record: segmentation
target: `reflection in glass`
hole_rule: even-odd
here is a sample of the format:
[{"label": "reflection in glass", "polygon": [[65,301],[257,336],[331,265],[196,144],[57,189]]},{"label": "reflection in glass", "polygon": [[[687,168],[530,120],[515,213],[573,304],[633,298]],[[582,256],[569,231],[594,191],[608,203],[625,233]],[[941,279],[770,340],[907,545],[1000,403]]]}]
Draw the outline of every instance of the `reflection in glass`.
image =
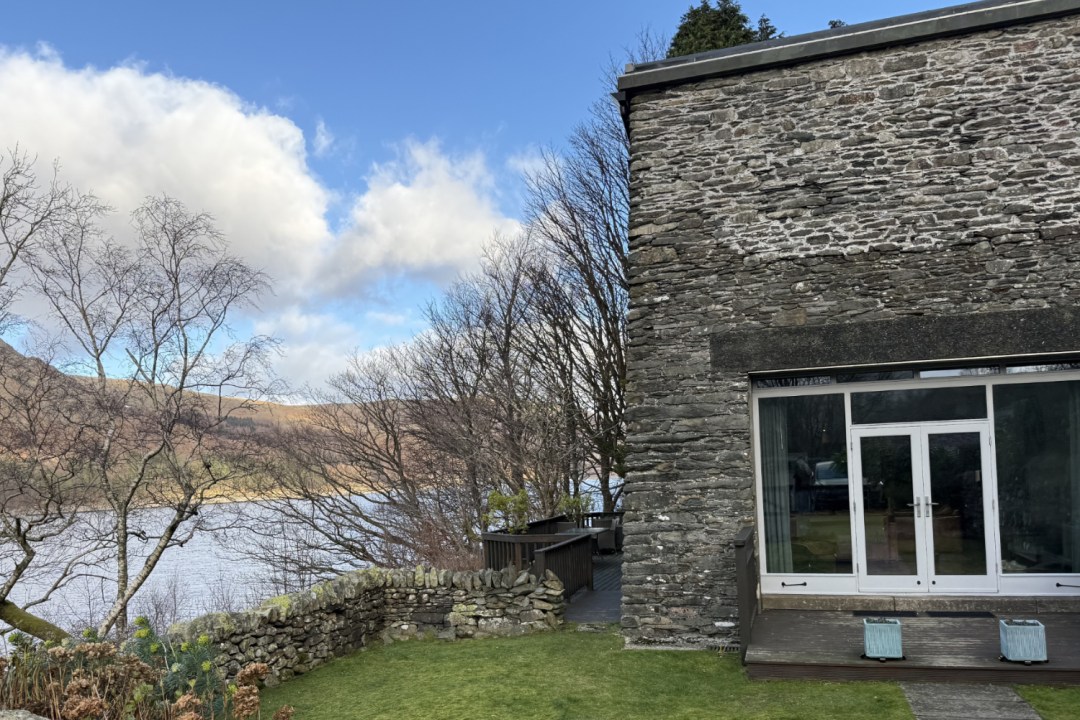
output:
[{"label": "reflection in glass", "polygon": [[764,545],[767,571],[773,573],[850,573],[852,551],[847,470],[845,418],[843,395],[829,395],[763,398],[758,402],[763,493]]},{"label": "reflection in glass", "polygon": [[909,435],[862,437],[859,444],[862,467],[862,487],[864,510],[864,529],[866,541],[867,571],[868,575],[917,575],[917,557],[915,535],[915,518],[912,470],[911,439]]},{"label": "reflection in glass", "polygon": [[813,387],[816,386],[828,385],[832,383],[832,377],[827,375],[817,375],[815,376],[803,376],[771,378],[754,378],[752,387],[761,388]]},{"label": "reflection in glass", "polygon": [[1006,368],[1006,374],[1012,374],[1032,373],[1041,372],[1054,372],[1074,370],[1080,369],[1080,363],[1055,363],[1053,364],[1027,365],[1025,366],[1011,366]]},{"label": "reflection in glass", "polygon": [[838,383],[875,382],[903,380],[909,380],[915,378],[915,372],[912,370],[893,370],[891,371],[865,371],[838,373],[836,379]]},{"label": "reflection in glass", "polygon": [[970,386],[852,393],[852,422],[858,424],[937,421],[986,418],[986,391],[984,386]]},{"label": "reflection in glass", "polygon": [[977,432],[960,433],[932,434],[928,436],[931,499],[935,504],[932,509],[934,567],[933,572],[938,575],[986,575],[986,553],[983,502],[981,437]]},{"label": "reflection in glass", "polygon": [[1007,573],[1080,573],[1080,381],[1002,385],[993,387],[1002,557],[1002,572]]},{"label": "reflection in glass", "polygon": [[999,373],[999,368],[992,366],[988,367],[943,368],[919,371],[919,377],[924,379],[930,378],[964,377],[994,375]]}]

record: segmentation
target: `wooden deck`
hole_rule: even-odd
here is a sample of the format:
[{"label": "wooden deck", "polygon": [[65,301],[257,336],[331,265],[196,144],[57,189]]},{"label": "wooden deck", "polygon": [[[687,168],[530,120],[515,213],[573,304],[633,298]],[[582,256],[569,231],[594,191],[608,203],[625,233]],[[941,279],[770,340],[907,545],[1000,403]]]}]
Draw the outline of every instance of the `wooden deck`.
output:
[{"label": "wooden deck", "polygon": [[931,617],[921,612],[915,617],[901,617],[903,648],[906,659],[883,661],[862,659],[863,645],[862,618],[850,612],[783,610],[766,610],[757,617],[746,656],[749,677],[762,679],[809,678],[836,680],[875,680],[1063,684],[1080,685],[1080,613],[1048,613],[1022,616],[1037,618],[1045,625],[1049,663],[1029,665],[1000,661],[998,617]]},{"label": "wooden deck", "polygon": [[593,556],[593,589],[580,591],[572,597],[565,611],[564,618],[571,622],[593,624],[597,623],[606,624],[619,622],[621,614],[621,585],[622,553]]}]

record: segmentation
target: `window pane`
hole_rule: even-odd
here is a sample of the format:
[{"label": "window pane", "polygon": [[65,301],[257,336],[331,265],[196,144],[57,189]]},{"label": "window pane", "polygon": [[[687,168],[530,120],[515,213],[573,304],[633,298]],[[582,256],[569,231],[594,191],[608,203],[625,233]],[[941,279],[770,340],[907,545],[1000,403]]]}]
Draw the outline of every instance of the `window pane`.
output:
[{"label": "window pane", "polygon": [[858,424],[934,421],[986,418],[986,389],[982,386],[942,388],[902,390],[856,393],[852,393],[852,422]]},{"label": "window pane", "polygon": [[1046,364],[1036,365],[1016,366],[1006,367],[1006,374],[1013,374],[1043,372],[1053,372],[1075,370],[1080,369],[1080,364],[1076,363],[1058,363],[1054,364]]},{"label": "window pane", "polygon": [[934,566],[933,572],[937,575],[986,575],[986,548],[983,504],[982,441],[979,432],[960,433],[930,433],[928,438],[931,496],[935,504],[932,509]]},{"label": "window pane", "polygon": [[915,375],[914,370],[897,370],[895,371],[867,371],[843,373],[837,373],[836,378],[837,382],[842,383],[869,382],[874,382],[904,380],[914,379]]},{"label": "window pane", "polygon": [[775,388],[798,387],[811,387],[815,386],[828,385],[832,383],[832,377],[827,376],[806,376],[775,378],[760,378],[754,379],[753,384],[754,388]]},{"label": "window pane", "polygon": [[762,398],[759,404],[760,445],[763,487],[762,502],[765,525],[763,536],[767,571],[774,573],[850,573],[852,551],[845,438],[846,434],[843,395]]},{"label": "window pane", "polygon": [[946,368],[927,370],[923,370],[919,372],[919,378],[925,378],[967,377],[974,376],[984,376],[998,374],[1000,368],[994,367],[969,367],[967,368]]},{"label": "window pane", "polygon": [[995,425],[1003,573],[1068,573],[1080,571],[1080,381],[994,386]]},{"label": "window pane", "polygon": [[911,435],[861,437],[859,448],[863,474],[862,483],[865,537],[868,575],[914,575],[918,573],[912,467]]}]

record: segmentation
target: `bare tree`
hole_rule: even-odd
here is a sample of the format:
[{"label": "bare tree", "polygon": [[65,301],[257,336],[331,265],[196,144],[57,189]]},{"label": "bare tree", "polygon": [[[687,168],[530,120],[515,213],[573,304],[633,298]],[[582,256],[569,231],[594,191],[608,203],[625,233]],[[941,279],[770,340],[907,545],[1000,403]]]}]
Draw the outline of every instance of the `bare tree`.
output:
[{"label": "bare tree", "polygon": [[578,127],[570,141],[570,150],[565,156],[547,152],[542,169],[530,178],[532,229],[534,236],[548,251],[546,263],[535,269],[535,282],[544,291],[538,294],[539,329],[535,343],[538,359],[555,366],[569,390],[565,398],[574,423],[593,446],[593,470],[601,490],[605,511],[613,510],[621,489],[611,479],[622,474],[625,455],[625,409],[627,281],[628,151],[625,134],[617,113],[602,107],[595,110],[592,122]]},{"label": "bare tree", "polygon": [[282,460],[266,478],[267,487],[259,489],[258,509],[248,524],[262,539],[256,551],[284,582],[323,578],[350,567],[428,562],[445,567],[472,567],[476,562],[475,544],[467,531],[475,523],[475,512],[462,496],[464,480],[458,460],[424,443],[416,431],[417,407],[408,396],[403,372],[408,366],[408,354],[400,348],[354,358],[349,369],[331,379],[328,391],[316,393],[305,423],[281,429]]},{"label": "bare tree", "polygon": [[482,528],[487,496],[491,490],[513,493],[526,492],[535,515],[551,515],[560,496],[576,449],[566,443],[558,392],[554,393],[545,378],[547,371],[530,347],[535,334],[529,326],[535,319],[536,288],[530,277],[530,268],[535,262],[534,251],[527,238],[499,239],[490,244],[480,272],[453,285],[441,301],[428,308],[429,331],[416,339],[413,368],[409,372],[411,396],[423,411],[416,420],[421,437],[429,444],[462,460]]},{"label": "bare tree", "polygon": [[[85,435],[73,418],[80,408],[77,394],[63,376],[46,363],[25,358],[0,341],[0,569],[0,620],[35,636],[55,639],[65,633],[26,610],[42,603],[74,576],[90,549],[74,539],[73,530],[83,498],[81,469],[86,453]],[[34,160],[17,147],[0,157],[0,333],[14,321],[13,304],[30,276],[26,268],[42,247],[82,219],[100,214],[105,209],[93,196],[83,195],[58,180],[59,168],[54,163],[52,180],[44,185],[37,177]],[[16,586],[33,578],[41,592],[19,606],[9,600]],[[62,535],[71,552],[64,558],[48,558],[47,551]]]},{"label": "bare tree", "polygon": [[[17,629],[43,639],[56,640],[66,636],[66,632],[30,612],[83,571],[93,560],[99,545],[80,528],[80,512],[92,497],[84,472],[91,450],[78,385],[42,360],[25,357],[0,342],[0,551],[0,620]],[[17,587],[32,587],[34,592],[23,592],[27,599],[18,604],[8,600]]]},{"label": "bare tree", "polygon": [[[581,452],[567,446],[561,405],[550,396],[525,334],[534,290],[528,271],[533,258],[526,242],[504,242],[492,247],[480,273],[457,281],[427,312],[429,329],[405,345],[353,359],[349,370],[330,379],[328,393],[315,393],[307,424],[282,432],[283,461],[260,502],[262,510],[250,525],[266,536],[258,551],[278,572],[295,578],[328,576],[344,567],[422,562],[449,568],[476,567],[491,492],[525,492],[537,514],[551,514],[562,492],[570,454]],[[281,531],[275,523],[266,528],[265,518],[279,512],[293,530],[287,542],[289,553],[279,552]]]},{"label": "bare tree", "polygon": [[[84,430],[94,434],[95,449],[86,470],[109,513],[104,531],[115,560],[116,597],[98,628],[99,635],[126,628],[127,607],[167,549],[184,543],[203,526],[198,511],[214,488],[252,472],[247,461],[254,452],[247,442],[220,432],[230,417],[248,412],[265,391],[265,361],[273,343],[265,337],[235,340],[227,321],[234,311],[251,303],[268,286],[264,276],[229,254],[209,215],[191,213],[175,199],[150,197],[132,216],[139,243],[134,251],[103,238],[91,218],[72,224],[43,247],[34,265],[38,286],[79,357],[76,367],[86,373],[85,401],[92,420]],[[133,542],[148,550],[145,558],[135,558]]]},{"label": "bare tree", "polygon": [[[545,151],[540,169],[529,177],[529,231],[544,253],[541,262],[534,266],[536,320],[529,326],[536,330],[532,343],[538,364],[552,368],[553,392],[562,392],[567,428],[581,435],[590,447],[591,471],[598,483],[605,511],[613,510],[620,497],[625,455],[625,399],[628,293],[629,139],[617,105],[608,97],[593,105],[588,120],[575,129],[564,151]],[[630,62],[643,62],[663,57],[665,39],[644,32],[627,55]],[[618,73],[613,62],[606,79],[613,90]]]}]

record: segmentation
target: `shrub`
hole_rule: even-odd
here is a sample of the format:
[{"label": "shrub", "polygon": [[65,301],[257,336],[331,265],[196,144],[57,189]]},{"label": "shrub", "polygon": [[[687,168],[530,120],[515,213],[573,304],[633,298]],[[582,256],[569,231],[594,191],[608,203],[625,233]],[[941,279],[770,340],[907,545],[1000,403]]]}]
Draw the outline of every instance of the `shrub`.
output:
[{"label": "shrub", "polygon": [[[109,642],[102,642],[89,633],[82,642],[36,644],[27,636],[12,632],[8,639],[13,649],[10,658],[0,658],[0,708],[22,708],[55,720],[95,720],[99,718],[143,720],[201,720],[232,717],[238,720],[259,716],[259,684],[270,668],[261,662],[244,667],[238,674],[236,684],[227,684],[215,662],[217,652],[208,636],[201,636],[194,642],[175,642],[159,637],[145,618],[136,618],[134,636],[121,647]],[[292,708],[284,708],[278,712],[287,718]]]},{"label": "shrub", "polygon": [[488,511],[484,516],[485,522],[489,525],[502,525],[506,532],[514,534],[523,533],[527,529],[529,510],[529,499],[526,491],[522,489],[517,493],[510,495],[505,495],[498,491],[492,491],[488,498]]},{"label": "shrub", "polygon": [[557,506],[557,512],[564,514],[572,520],[580,527],[584,516],[591,511],[592,504],[590,498],[583,496],[577,496],[563,495]]}]

